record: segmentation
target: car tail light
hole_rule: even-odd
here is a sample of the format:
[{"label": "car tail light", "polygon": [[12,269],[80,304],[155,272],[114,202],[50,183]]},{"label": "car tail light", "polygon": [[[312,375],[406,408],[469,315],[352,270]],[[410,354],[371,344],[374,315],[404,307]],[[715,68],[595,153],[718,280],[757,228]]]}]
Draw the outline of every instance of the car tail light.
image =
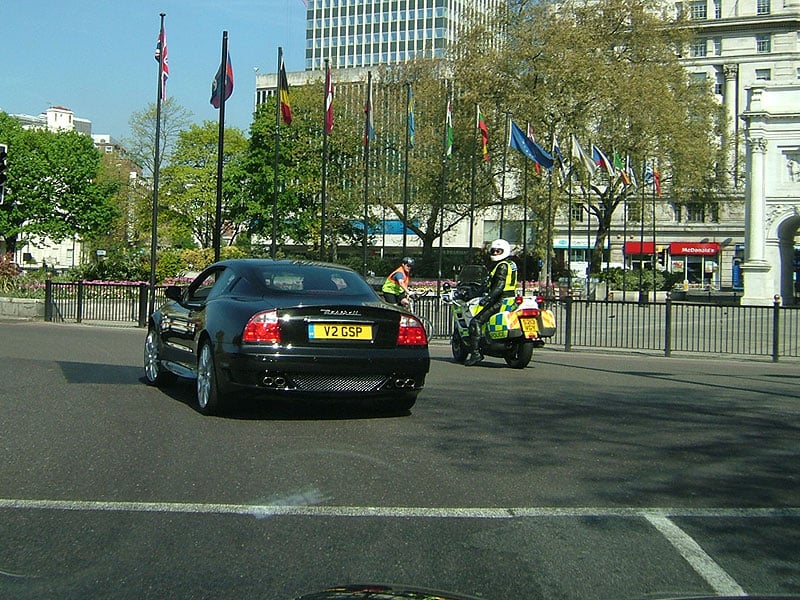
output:
[{"label": "car tail light", "polygon": [[538,317],[540,312],[538,309],[526,308],[527,309],[522,309],[517,312],[518,317],[523,318],[534,318]]},{"label": "car tail light", "polygon": [[413,316],[407,315],[401,315],[397,339],[397,346],[425,346],[428,342],[426,332],[421,322]]},{"label": "car tail light", "polygon": [[242,341],[249,343],[280,343],[281,339],[279,322],[276,310],[271,310],[255,314],[250,318],[243,331]]}]

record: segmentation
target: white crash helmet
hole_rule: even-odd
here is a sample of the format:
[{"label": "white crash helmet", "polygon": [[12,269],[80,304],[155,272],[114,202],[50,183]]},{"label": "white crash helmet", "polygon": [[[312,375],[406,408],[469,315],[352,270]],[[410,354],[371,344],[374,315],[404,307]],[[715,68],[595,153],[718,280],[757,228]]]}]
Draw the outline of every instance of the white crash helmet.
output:
[{"label": "white crash helmet", "polygon": [[505,239],[497,239],[492,241],[489,248],[489,254],[492,261],[497,262],[509,257],[511,253],[511,246]]}]

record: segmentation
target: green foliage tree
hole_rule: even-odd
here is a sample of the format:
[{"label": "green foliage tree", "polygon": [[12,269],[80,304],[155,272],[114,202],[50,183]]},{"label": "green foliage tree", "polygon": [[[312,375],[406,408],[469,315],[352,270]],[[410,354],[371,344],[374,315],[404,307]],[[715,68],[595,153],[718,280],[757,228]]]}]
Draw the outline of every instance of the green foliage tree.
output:
[{"label": "green foliage tree", "polygon": [[[640,185],[644,161],[658,161],[663,183],[675,197],[693,196],[724,188],[724,150],[719,143],[723,118],[707,87],[694,84],[678,61],[678,52],[687,44],[693,32],[669,16],[658,0],[599,0],[592,2],[541,2],[530,0],[515,0],[508,9],[483,21],[476,19],[460,45],[461,59],[455,62],[456,77],[466,90],[464,96],[492,107],[496,114],[509,111],[517,122],[528,122],[547,148],[557,138],[567,156],[572,133],[586,144],[594,143],[607,152],[631,157]],[[600,269],[602,250],[615,211],[631,196],[637,194],[635,186],[624,186],[620,177],[600,174],[592,180],[582,174],[577,201],[584,204],[590,218],[596,223],[592,268]],[[563,186],[555,201],[563,203],[565,195]],[[504,32],[500,37],[491,34],[492,30]],[[538,210],[539,214],[555,212]]]},{"label": "green foliage tree", "polygon": [[[163,226],[179,231],[185,229],[190,231],[203,248],[212,247],[216,210],[216,200],[218,153],[218,124],[207,120],[201,125],[192,125],[189,129],[179,132],[176,146],[170,157],[170,164],[162,169],[159,199],[159,208],[164,217]],[[223,179],[228,181],[228,185],[223,185],[223,224],[231,213],[231,201],[236,198],[237,184],[245,185],[242,181],[231,183],[231,179],[238,178],[242,172],[238,169],[232,170],[226,167],[240,164],[247,147],[247,141],[240,129],[226,128],[224,137],[223,158]]]},{"label": "green foliage tree", "polygon": [[[281,245],[291,240],[307,246],[310,253],[318,256],[321,227],[321,209],[324,82],[321,78],[306,86],[294,88],[290,91],[293,119],[290,127],[280,123],[277,173],[275,168],[276,146],[276,99],[272,98],[258,108],[250,132],[250,144],[239,175],[247,184],[232,220],[244,224],[251,235],[271,243],[273,225],[276,233],[276,242]],[[357,243],[358,229],[353,223],[359,213],[362,165],[360,139],[364,124],[357,119],[357,111],[336,110],[334,129],[328,138],[328,158],[326,194],[326,237],[329,247],[325,252],[326,257],[335,259],[337,245]],[[276,185],[278,189],[275,222],[272,217]]]},{"label": "green foliage tree", "polygon": [[[123,144],[132,160],[141,167],[146,177],[152,177],[154,170],[155,153],[154,138],[156,127],[157,104],[153,102],[141,111],[133,113],[129,119],[130,135],[123,140]],[[160,162],[159,167],[169,163],[169,158],[174,149],[177,142],[179,133],[191,125],[192,112],[177,103],[173,97],[167,97],[161,104],[160,149]]]},{"label": "green foliage tree", "polygon": [[75,132],[54,132],[36,129],[22,129],[3,114],[0,119],[0,137],[8,139],[9,151],[9,179],[4,202],[0,209],[0,233],[5,239],[8,252],[14,252],[20,239],[32,236],[51,239],[57,242],[73,236],[87,239],[107,230],[115,214],[115,210],[110,200],[116,190],[115,182],[101,180],[99,176],[101,168],[101,153],[95,148],[91,137]]}]

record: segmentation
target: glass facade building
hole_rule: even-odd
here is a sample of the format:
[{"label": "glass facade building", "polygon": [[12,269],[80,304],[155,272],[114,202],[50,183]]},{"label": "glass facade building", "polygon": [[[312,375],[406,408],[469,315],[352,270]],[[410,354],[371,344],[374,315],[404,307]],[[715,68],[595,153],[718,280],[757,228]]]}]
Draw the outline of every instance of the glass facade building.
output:
[{"label": "glass facade building", "polygon": [[501,0],[307,0],[305,67],[307,71],[323,70],[326,58],[334,69],[371,67],[381,64],[403,63],[416,57],[442,57],[448,47],[458,36],[459,25],[467,14],[483,15],[503,4]]}]

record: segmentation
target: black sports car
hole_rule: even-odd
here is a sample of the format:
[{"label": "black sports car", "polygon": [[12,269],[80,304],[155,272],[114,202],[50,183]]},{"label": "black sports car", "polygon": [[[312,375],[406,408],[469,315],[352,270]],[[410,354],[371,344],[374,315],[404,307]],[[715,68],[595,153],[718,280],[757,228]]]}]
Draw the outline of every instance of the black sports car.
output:
[{"label": "black sports car", "polygon": [[144,347],[144,372],[149,385],[167,385],[180,376],[197,380],[197,407],[205,415],[219,412],[228,396],[244,390],[278,396],[299,398],[320,396],[345,399],[363,399],[390,410],[399,411],[410,409],[423,387],[430,364],[427,335],[421,321],[407,311],[384,303],[360,275],[349,268],[324,263],[284,260],[239,259],[217,262],[199,274],[187,288],[169,286],[165,292],[169,301],[151,315]]}]

